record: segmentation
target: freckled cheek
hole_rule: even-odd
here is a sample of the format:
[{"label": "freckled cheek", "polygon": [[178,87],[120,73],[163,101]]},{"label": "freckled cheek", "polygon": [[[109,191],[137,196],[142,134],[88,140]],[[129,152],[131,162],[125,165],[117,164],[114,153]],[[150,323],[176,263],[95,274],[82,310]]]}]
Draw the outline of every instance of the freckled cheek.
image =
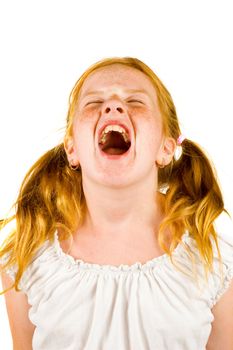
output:
[{"label": "freckled cheek", "polygon": [[77,128],[81,129],[82,128],[90,129],[94,129],[99,117],[100,113],[100,112],[95,109],[91,108],[86,108],[78,113],[76,117],[75,123]]},{"label": "freckled cheek", "polygon": [[144,124],[144,128],[142,125],[138,125],[137,129],[138,129],[136,140],[137,145],[140,149],[141,146],[145,146],[143,147],[148,150],[145,152],[148,152],[157,151],[160,147],[162,140],[162,130],[161,126],[156,123],[149,123],[145,125]]},{"label": "freckled cheek", "polygon": [[159,150],[161,143],[162,139],[161,141],[161,135],[159,134],[154,134],[154,136],[153,137],[148,135],[148,146],[151,151],[154,150],[156,151]]},{"label": "freckled cheek", "polygon": [[100,113],[100,109],[96,107],[90,107],[92,106],[88,107],[87,107],[79,112],[79,117],[78,115],[79,120],[86,121],[90,120],[93,121],[93,119],[97,119],[96,118]]},{"label": "freckled cheek", "polygon": [[157,130],[153,130],[153,128],[150,128],[152,129],[146,131],[145,134],[145,143],[146,145],[150,150],[159,148],[161,141],[161,135],[159,131]]},{"label": "freckled cheek", "polygon": [[76,150],[83,148],[84,148],[88,149],[88,145],[91,144],[93,144],[94,138],[94,125],[93,120],[91,124],[90,121],[86,120],[84,121],[79,119],[78,121],[77,119],[73,126],[73,134],[74,142]]}]

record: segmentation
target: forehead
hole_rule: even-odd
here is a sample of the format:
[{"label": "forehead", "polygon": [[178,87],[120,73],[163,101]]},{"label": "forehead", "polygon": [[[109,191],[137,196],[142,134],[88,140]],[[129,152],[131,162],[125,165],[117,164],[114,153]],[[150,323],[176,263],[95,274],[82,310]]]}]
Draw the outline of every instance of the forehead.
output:
[{"label": "forehead", "polygon": [[121,64],[113,64],[108,66],[99,68],[90,74],[85,80],[81,89],[80,93],[80,97],[85,95],[94,89],[97,90],[104,90],[115,85],[116,89],[118,86],[122,88],[129,89],[142,90],[140,89],[147,90],[148,94],[156,96],[156,92],[154,86],[151,81],[147,75],[135,68],[131,67]]}]

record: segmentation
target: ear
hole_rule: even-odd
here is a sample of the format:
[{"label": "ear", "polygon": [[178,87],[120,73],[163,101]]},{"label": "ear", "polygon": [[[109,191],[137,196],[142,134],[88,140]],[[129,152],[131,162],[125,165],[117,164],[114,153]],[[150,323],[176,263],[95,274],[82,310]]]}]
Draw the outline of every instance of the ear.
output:
[{"label": "ear", "polygon": [[164,166],[168,165],[172,160],[176,149],[177,144],[175,140],[176,139],[174,139],[170,137],[165,137],[163,141],[159,152],[156,160],[157,164],[161,164]]},{"label": "ear", "polygon": [[64,149],[65,149],[68,161],[71,165],[78,165],[79,162],[78,161],[77,153],[75,149],[73,140],[72,136],[66,136],[64,139]]}]

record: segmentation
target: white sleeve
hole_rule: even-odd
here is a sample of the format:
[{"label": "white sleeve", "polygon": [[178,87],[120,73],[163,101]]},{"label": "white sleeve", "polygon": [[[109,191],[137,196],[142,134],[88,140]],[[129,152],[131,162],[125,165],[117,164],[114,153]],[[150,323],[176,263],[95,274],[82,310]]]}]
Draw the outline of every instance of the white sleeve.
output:
[{"label": "white sleeve", "polygon": [[216,304],[222,295],[226,292],[230,285],[233,278],[233,222],[226,213],[222,214],[216,219],[215,226],[218,236],[218,242],[221,256],[223,264],[223,278],[221,281],[221,274],[219,268],[219,262],[218,264],[219,259],[217,259],[216,250],[214,256],[214,289],[212,297],[212,308]]}]

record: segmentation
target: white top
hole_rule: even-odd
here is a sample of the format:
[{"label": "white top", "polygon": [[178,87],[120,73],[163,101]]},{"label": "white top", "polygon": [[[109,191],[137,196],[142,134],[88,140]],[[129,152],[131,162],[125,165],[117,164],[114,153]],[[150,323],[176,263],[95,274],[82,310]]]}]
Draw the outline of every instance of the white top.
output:
[{"label": "white top", "polygon": [[[33,338],[33,350],[108,350],[112,349],[131,350],[204,350],[206,346],[211,330],[211,323],[214,319],[211,309],[228,287],[233,276],[233,236],[229,234],[219,238],[220,249],[223,260],[223,285],[221,285],[220,273],[216,254],[214,260],[214,270],[209,277],[208,284],[204,285],[203,272],[200,262],[196,262],[197,271],[200,277],[199,288],[194,280],[175,268],[166,254],[151,260],[144,264],[138,262],[130,266],[126,265],[115,266],[94,264],[75,259],[63,252],[59,244],[56,231],[54,243],[46,241],[37,253],[32,262],[23,275],[19,287],[26,293],[30,305],[29,318],[36,327]],[[187,271],[192,271],[192,264],[183,244],[188,245],[198,258],[195,242],[187,232],[183,236],[182,243],[178,245],[173,254],[174,261]],[[12,268],[6,272],[14,279],[16,268]]]}]

